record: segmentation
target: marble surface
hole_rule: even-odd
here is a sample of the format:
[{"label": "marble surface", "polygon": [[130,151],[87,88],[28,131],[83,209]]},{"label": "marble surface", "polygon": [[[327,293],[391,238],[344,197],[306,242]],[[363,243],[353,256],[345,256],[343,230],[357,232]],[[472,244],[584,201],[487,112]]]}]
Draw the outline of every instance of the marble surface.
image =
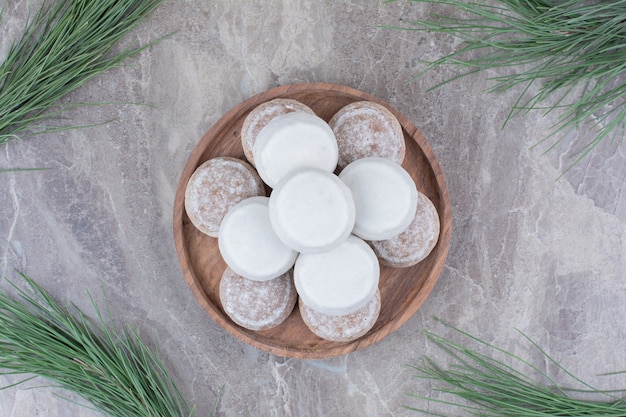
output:
[{"label": "marble surface", "polygon": [[[408,365],[424,354],[446,360],[422,335],[423,328],[455,339],[459,338],[434,320],[433,315],[524,357],[565,385],[571,382],[563,372],[543,359],[515,330],[525,333],[576,375],[602,388],[626,387],[626,375],[608,377],[597,374],[626,369],[626,349],[622,348],[626,333],[626,148],[607,142],[562,177],[578,141],[593,138],[593,129],[580,128],[547,155],[542,146],[530,148],[547,133],[556,116],[535,112],[515,119],[502,129],[508,108],[517,97],[516,91],[499,95],[485,93],[494,71],[454,82],[432,92],[427,89],[455,73],[450,68],[438,68],[412,84],[407,81],[422,68],[421,60],[431,60],[453,50],[458,41],[444,36],[381,28],[424,15],[428,7],[404,2],[287,0],[253,1],[166,0],[151,18],[124,40],[127,45],[145,42],[175,32],[122,67],[95,78],[66,100],[130,103],[78,109],[69,115],[73,124],[111,122],[102,126],[24,139],[0,147],[0,167],[51,167],[46,171],[0,173],[0,274],[14,278],[14,267],[28,274],[60,300],[72,301],[89,314],[94,313],[86,293],[91,291],[101,303],[103,289],[116,324],[129,324],[158,339],[160,352],[186,398],[197,407],[197,416],[209,416],[219,387],[225,386],[217,407],[217,416],[417,416],[401,406],[430,407],[406,394],[433,395],[431,385],[414,379]],[[207,129],[236,103],[276,85],[320,81],[346,85],[380,97],[406,115],[427,137],[445,173],[452,204],[453,230],[449,255],[439,281],[424,305],[404,326],[380,342],[356,353],[326,360],[300,360],[274,356],[252,348],[229,335],[200,308],[184,280],[173,245],[172,208],[178,177],[192,149]],[[48,383],[37,380],[0,392],[0,414],[9,417],[92,417],[100,414],[57,398],[68,395],[53,388],[28,389]],[[9,0],[0,27],[0,52],[20,30],[31,1]],[[19,378],[3,376],[0,383],[9,384]],[[457,416],[455,410],[442,406],[436,409]]]}]

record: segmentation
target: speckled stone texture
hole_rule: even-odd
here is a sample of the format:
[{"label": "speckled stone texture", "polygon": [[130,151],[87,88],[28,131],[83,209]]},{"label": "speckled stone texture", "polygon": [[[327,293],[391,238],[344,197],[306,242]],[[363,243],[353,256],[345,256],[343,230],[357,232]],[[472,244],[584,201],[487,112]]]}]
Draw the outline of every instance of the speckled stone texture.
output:
[{"label": "speckled stone texture", "polygon": [[[458,42],[445,36],[381,28],[425,15],[430,7],[403,2],[288,0],[250,1],[166,0],[151,18],[124,40],[127,45],[143,43],[174,33],[120,68],[90,81],[66,100],[129,103],[82,108],[69,114],[73,124],[111,122],[101,126],[25,139],[0,147],[0,167],[51,167],[46,171],[0,173],[0,273],[11,278],[15,267],[31,276],[58,299],[73,302],[92,315],[88,291],[102,302],[104,290],[116,324],[130,323],[158,340],[161,354],[188,401],[197,405],[197,416],[209,416],[218,388],[225,386],[217,408],[217,416],[419,416],[401,406],[429,407],[404,393],[431,395],[432,386],[414,379],[407,365],[425,353],[445,362],[445,357],[424,340],[422,329],[458,339],[431,317],[435,316],[524,357],[562,383],[571,383],[564,373],[543,359],[515,330],[520,329],[576,375],[602,388],[626,387],[626,376],[596,376],[601,373],[626,369],[625,328],[626,301],[626,148],[607,142],[558,180],[570,162],[576,139],[592,139],[593,128],[582,128],[545,156],[546,145],[530,148],[545,135],[558,114],[544,116],[537,111],[517,118],[501,128],[517,92],[498,95],[485,93],[491,72],[456,81],[429,93],[427,89],[455,74],[450,68],[438,68],[412,84],[407,81],[424,66],[419,61],[434,59],[453,50]],[[212,321],[192,296],[179,267],[172,236],[172,209],[177,180],[193,147],[208,128],[238,102],[276,85],[317,81],[347,85],[384,99],[409,118],[427,137],[445,173],[452,205],[453,231],[449,256],[437,285],[421,309],[405,325],[379,343],[358,352],[327,360],[298,360],[269,355],[237,340]],[[8,417],[92,417],[100,414],[57,398],[68,395],[52,388],[26,389],[47,384],[46,380],[37,380],[0,392],[0,415]],[[0,53],[19,32],[32,2],[9,0],[0,27]],[[20,378],[0,376],[0,384],[11,384]],[[437,410],[458,416],[455,411],[442,405]]]}]

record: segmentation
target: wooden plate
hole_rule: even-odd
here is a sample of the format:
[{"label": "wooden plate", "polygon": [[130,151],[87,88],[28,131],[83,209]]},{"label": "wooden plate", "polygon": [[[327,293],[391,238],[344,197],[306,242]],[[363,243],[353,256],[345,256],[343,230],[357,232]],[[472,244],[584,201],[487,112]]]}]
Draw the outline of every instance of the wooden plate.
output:
[{"label": "wooden plate", "polygon": [[[397,329],[417,311],[434,287],[446,259],[451,235],[451,216],[449,198],[442,171],[427,141],[418,129],[406,118],[386,103],[365,93],[348,87],[323,83],[283,85],[259,94],[239,104],[214,124],[202,138],[192,153],[181,175],[175,198],[173,225],[175,242],[180,264],[186,280],[198,302],[214,320],[231,334],[255,347],[277,355],[301,358],[326,358],[349,353],[363,348],[379,341]],[[332,342],[321,339],[310,332],[303,322],[296,307],[288,319],[276,328],[258,332],[245,329],[232,322],[222,309],[219,297],[219,280],[226,266],[219,253],[216,239],[202,234],[191,223],[184,209],[184,195],[187,182],[197,167],[210,158],[218,156],[231,156],[245,160],[240,139],[240,131],[246,115],[258,105],[275,98],[289,98],[297,100],[309,106],[322,118],[327,121],[342,107],[352,102],[365,100],[374,101],[387,107],[399,120],[404,132],[407,152],[403,165],[415,181],[418,189],[432,200],[438,211],[441,223],[441,233],[437,245],[427,258],[413,267],[401,269],[382,267],[380,277],[381,309],[378,321],[368,333],[358,340],[344,343]]]}]

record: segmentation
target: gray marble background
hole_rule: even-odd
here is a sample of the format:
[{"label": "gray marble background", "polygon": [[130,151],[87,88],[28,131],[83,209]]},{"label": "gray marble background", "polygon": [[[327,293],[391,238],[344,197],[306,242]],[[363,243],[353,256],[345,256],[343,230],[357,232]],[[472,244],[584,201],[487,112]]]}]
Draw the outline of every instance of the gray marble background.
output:
[{"label": "gray marble background", "polygon": [[[287,0],[251,1],[166,0],[146,22],[125,40],[126,44],[144,43],[172,32],[176,33],[130,61],[125,66],[92,80],[66,100],[145,103],[152,106],[122,104],[84,108],[70,113],[72,123],[85,124],[114,120],[102,126],[27,139],[0,146],[0,167],[52,167],[49,171],[0,173],[0,274],[14,278],[13,268],[24,271],[60,300],[71,301],[92,315],[87,290],[102,302],[103,287],[116,324],[128,323],[157,338],[162,356],[189,402],[197,405],[197,416],[209,416],[218,389],[224,385],[217,416],[417,416],[401,406],[429,407],[404,393],[430,395],[431,385],[414,379],[408,365],[425,353],[445,362],[445,358],[424,339],[423,328],[457,340],[457,336],[435,321],[433,315],[524,357],[564,384],[571,383],[564,373],[546,361],[515,330],[520,329],[576,375],[602,388],[626,387],[626,376],[597,376],[601,373],[626,369],[625,331],[626,301],[626,149],[607,142],[559,180],[579,139],[593,138],[592,129],[577,131],[549,154],[531,146],[544,137],[556,116],[532,112],[501,128],[516,92],[498,95],[484,93],[494,71],[458,81],[430,93],[427,89],[455,73],[449,68],[438,68],[416,82],[407,82],[422,66],[420,60],[432,60],[454,49],[458,41],[444,36],[380,28],[424,15],[428,7],[404,2]],[[380,97],[406,115],[428,138],[445,173],[452,205],[453,231],[449,257],[434,291],[413,318],[384,340],[361,351],[328,360],[300,360],[274,356],[252,348],[229,335],[200,308],[183,278],[174,248],[172,230],[172,206],[179,175],[192,149],[206,130],[228,110],[246,98],[277,85],[320,81],[347,85]],[[66,394],[51,388],[28,389],[46,384],[45,380],[38,380],[0,392],[0,415],[11,417],[92,417],[100,414],[57,398]],[[0,51],[5,51],[11,39],[19,33],[31,2],[9,0],[0,27]],[[2,385],[17,381],[18,377],[0,377]],[[439,406],[438,410],[459,416],[456,410]]]}]

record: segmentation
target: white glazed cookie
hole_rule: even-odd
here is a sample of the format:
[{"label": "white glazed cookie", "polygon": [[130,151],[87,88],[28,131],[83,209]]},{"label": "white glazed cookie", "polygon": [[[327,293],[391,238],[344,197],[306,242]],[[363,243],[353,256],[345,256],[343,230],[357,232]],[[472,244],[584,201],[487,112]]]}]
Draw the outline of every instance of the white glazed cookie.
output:
[{"label": "white glazed cookie", "polygon": [[293,266],[298,253],[282,243],[273,230],[269,218],[268,197],[250,197],[231,208],[224,218],[221,225],[218,238],[218,248],[226,264],[238,274],[252,280],[265,281],[275,278],[283,274]]},{"label": "white glazed cookie", "polygon": [[376,103],[368,101],[350,103],[338,111],[330,120],[329,124],[335,134],[339,150],[338,166],[341,170],[350,163],[358,159],[374,156],[386,158],[401,164],[404,159],[406,151],[404,137],[401,125],[394,115],[385,107]]},{"label": "white glazed cookie", "polygon": [[440,220],[436,209],[432,202],[423,194],[418,192],[417,210],[414,219],[405,231],[388,240],[368,242],[380,260],[381,264],[397,268],[408,267],[414,265],[426,258],[434,248],[438,240],[440,231]]},{"label": "white glazed cookie", "polygon": [[292,112],[274,117],[259,133],[253,149],[254,158],[257,170],[260,176],[269,187],[274,188],[286,175],[300,168],[318,168],[332,173],[337,165],[338,152],[337,143],[333,132],[324,120],[315,115],[303,112]]},{"label": "white glazed cookie", "polygon": [[369,157],[354,161],[342,170],[338,177],[351,189],[356,209],[355,227],[352,233],[366,240],[382,240],[389,239],[405,230],[409,226],[415,215],[417,199],[417,188],[411,176],[398,164],[388,159],[380,157]]},{"label": "white glazed cookie", "polygon": [[309,168],[295,171],[283,179],[276,187],[270,196],[269,205],[270,220],[277,235],[286,245],[301,253],[317,253],[329,250],[339,245],[349,236],[354,226],[355,216],[355,208],[351,193],[347,186],[334,174],[322,170]]},{"label": "white glazed cookie", "polygon": [[247,329],[258,331],[272,328],[282,323],[292,312],[297,300],[297,294],[293,284],[292,275],[290,271],[274,279],[266,281],[256,281],[247,279],[237,274],[231,269],[227,267],[221,277],[219,293],[222,306],[229,317],[237,324]]},{"label": "white glazed cookie", "polygon": [[299,111],[314,114],[313,110],[301,102],[291,99],[278,98],[258,105],[245,117],[241,132],[241,140],[244,153],[248,161],[255,167],[253,152],[254,146],[258,134],[265,125],[276,116],[282,115],[287,113]]},{"label": "white glazed cookie", "polygon": [[196,169],[188,181],[185,192],[185,210],[193,225],[202,232],[213,237],[217,237],[222,219],[232,206],[250,197],[266,195],[263,183],[256,171],[245,161],[229,157],[216,157],[205,162]]},{"label": "white glazed cookie", "polygon": [[351,235],[342,244],[326,252],[311,254],[299,254],[294,267],[294,281],[298,294],[305,304],[319,312],[329,315],[344,315],[353,313],[367,304],[378,288],[380,269],[379,261],[371,248],[363,240]]},{"label": "white glazed cookie", "polygon": [[355,312],[347,315],[337,316],[326,315],[315,310],[305,305],[301,298],[299,302],[299,310],[302,318],[307,327],[315,334],[324,339],[337,342],[348,342],[357,339],[367,333],[375,324],[379,316],[381,303],[380,298],[380,293],[378,290],[367,304]]}]

